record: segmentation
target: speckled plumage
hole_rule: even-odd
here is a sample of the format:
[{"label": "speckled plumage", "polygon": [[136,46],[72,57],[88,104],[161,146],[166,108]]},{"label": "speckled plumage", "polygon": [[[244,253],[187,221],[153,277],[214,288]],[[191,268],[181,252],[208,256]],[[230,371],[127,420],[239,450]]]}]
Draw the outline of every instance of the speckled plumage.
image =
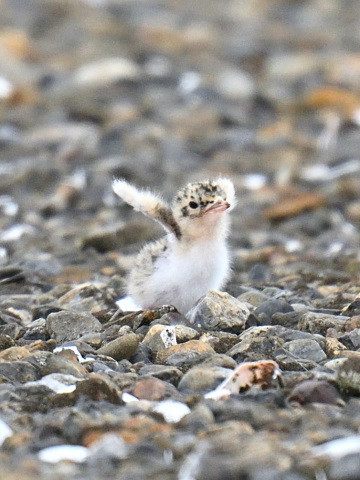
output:
[{"label": "speckled plumage", "polygon": [[113,188],[116,194],[137,210],[153,218],[161,224],[168,234],[160,240],[145,245],[137,257],[128,278],[128,292],[143,309],[168,304],[174,305],[179,311],[186,313],[202,295],[211,289],[220,289],[228,277],[230,266],[229,254],[226,241],[229,223],[228,213],[235,204],[234,188],[231,181],[223,177],[213,182],[207,181],[188,184],[177,193],[170,207],[157,195],[147,191],[142,191],[121,179],[114,181]]}]

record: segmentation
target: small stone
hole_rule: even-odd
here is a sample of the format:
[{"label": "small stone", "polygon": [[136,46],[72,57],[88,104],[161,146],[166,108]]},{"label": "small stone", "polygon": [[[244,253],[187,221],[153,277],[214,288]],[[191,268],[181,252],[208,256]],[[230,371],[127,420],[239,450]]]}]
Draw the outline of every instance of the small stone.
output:
[{"label": "small stone", "polygon": [[46,320],[46,326],[52,338],[59,343],[66,342],[77,339],[83,335],[89,333],[100,331],[102,327],[101,323],[92,315],[89,313],[84,313],[61,311],[62,312],[51,313]]},{"label": "small stone", "polygon": [[210,390],[214,389],[226,378],[232,373],[231,369],[220,367],[212,367],[203,365],[200,367],[194,367],[189,370],[182,378],[178,386],[179,391],[189,391],[199,393],[203,393]]},{"label": "small stone", "polygon": [[75,72],[74,79],[78,84],[86,88],[95,87],[105,87],[115,82],[122,81],[135,80],[138,76],[140,72],[139,68],[135,63],[128,59],[123,57],[115,57],[111,58],[104,58],[91,63],[89,63],[81,67]]},{"label": "small stone", "polygon": [[176,331],[174,326],[154,325],[150,329],[146,335],[142,343],[150,348],[152,352],[156,353],[167,348],[168,348],[172,345],[176,344]]},{"label": "small stone", "polygon": [[77,378],[85,378],[88,374],[88,372],[84,366],[79,363],[75,355],[66,351],[54,354],[48,355],[41,370],[42,375],[46,375],[55,373],[59,373],[63,374],[72,375]]},{"label": "small stone", "polygon": [[134,333],[130,333],[115,339],[106,344],[99,349],[95,352],[100,355],[105,355],[114,358],[115,360],[130,359],[135,353],[140,341],[140,337]]},{"label": "small stone", "polygon": [[210,290],[206,296],[202,297],[194,307],[187,313],[186,317],[191,324],[197,327],[211,330],[230,331],[234,333],[238,333],[244,330],[246,321],[250,314],[248,307],[237,299],[226,293]]},{"label": "small stone", "polygon": [[269,299],[259,305],[254,311],[254,315],[258,320],[260,325],[272,325],[272,317],[275,313],[279,313],[279,312],[283,313],[292,312],[293,310],[290,304],[289,304],[283,300],[279,299]]},{"label": "small stone", "polygon": [[237,299],[242,302],[249,303],[255,307],[257,307],[267,300],[267,296],[258,290],[254,289],[251,289],[247,291],[238,296]]},{"label": "small stone", "polygon": [[319,344],[315,340],[309,339],[298,339],[288,342],[284,343],[283,348],[289,351],[289,353],[297,358],[304,359],[316,362],[321,362],[327,358],[325,352],[321,348]]},{"label": "small stone", "polygon": [[156,356],[156,362],[161,364],[164,363],[168,364],[176,359],[183,359],[184,363],[189,358],[193,359],[208,354],[214,354],[215,352],[211,346],[199,340],[193,340],[180,344],[174,345],[170,347],[163,351],[158,352]]},{"label": "small stone", "polygon": [[161,414],[166,422],[173,423],[179,422],[184,416],[188,415],[191,411],[189,407],[186,404],[172,400],[166,400],[158,403],[152,410],[157,413]]},{"label": "small stone", "polygon": [[6,382],[15,383],[24,383],[36,380],[39,378],[39,372],[37,368],[36,368],[28,362],[19,360],[19,361],[6,362],[4,361],[0,362],[0,383]]},{"label": "small stone", "polygon": [[185,325],[176,325],[175,327],[176,339],[178,343],[183,343],[187,341],[192,340],[199,338],[200,334],[195,330],[192,328]]},{"label": "small stone", "polygon": [[135,385],[129,392],[137,398],[142,399],[154,401],[159,401],[172,394],[176,393],[176,389],[172,385],[158,379],[152,377],[138,380]]},{"label": "small stone", "polygon": [[18,347],[14,346],[6,349],[0,352],[0,361],[4,361],[2,360],[9,361],[19,360],[28,356],[29,356],[29,351],[24,347]]},{"label": "small stone", "polygon": [[345,323],[349,318],[344,316],[324,314],[320,313],[307,312],[302,315],[299,322],[298,328],[303,331],[307,331],[311,333],[317,333],[326,336],[327,328],[334,328],[338,332],[344,331]]},{"label": "small stone", "polygon": [[204,342],[209,344],[218,354],[225,353],[230,349],[237,343],[239,338],[236,334],[225,332],[221,332],[211,331],[213,332],[208,332],[201,335],[200,340]]},{"label": "small stone", "polygon": [[345,346],[338,340],[336,338],[330,337],[326,337],[325,342],[325,352],[328,358],[330,359],[342,357],[345,350],[347,350]]},{"label": "small stone", "polygon": [[276,221],[283,219],[287,217],[292,217],[304,211],[315,209],[321,206],[326,205],[327,201],[325,196],[319,193],[303,192],[288,198],[283,199],[274,205],[265,209],[263,213],[264,217],[269,220]]},{"label": "small stone", "polygon": [[165,381],[174,385],[177,385],[183,374],[178,368],[170,366],[158,365],[145,365],[140,368],[139,372],[138,372],[140,376],[152,376],[161,380]]},{"label": "small stone", "polygon": [[0,351],[7,349],[10,347],[14,346],[15,344],[14,340],[8,335],[2,334],[0,334]]},{"label": "small stone", "polygon": [[342,392],[353,394],[360,395],[360,356],[355,357],[349,357],[345,362],[341,363],[337,371],[336,382]]},{"label": "small stone", "polygon": [[343,405],[343,402],[337,391],[335,387],[329,383],[325,381],[312,380],[308,380],[300,383],[294,387],[287,399],[287,401],[291,403],[295,402],[301,405],[312,403],[324,403],[338,405]]}]

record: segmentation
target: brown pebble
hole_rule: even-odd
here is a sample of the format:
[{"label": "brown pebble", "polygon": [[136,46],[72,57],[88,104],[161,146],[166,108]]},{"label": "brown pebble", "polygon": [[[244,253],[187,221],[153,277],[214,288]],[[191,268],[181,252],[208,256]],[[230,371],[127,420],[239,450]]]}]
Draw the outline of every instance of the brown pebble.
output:
[{"label": "brown pebble", "polygon": [[147,378],[137,381],[133,389],[129,392],[137,398],[146,400],[157,401],[164,399],[167,389],[167,385],[162,381],[155,378]]},{"label": "brown pebble", "polygon": [[325,196],[319,193],[303,192],[289,198],[283,198],[276,204],[267,208],[263,211],[263,215],[266,219],[274,221],[297,215],[307,210],[312,210],[324,205],[327,203]]},{"label": "brown pebble", "polygon": [[342,357],[344,356],[343,352],[348,349],[340,342],[340,341],[335,338],[331,337],[326,337],[325,342],[325,352],[329,360],[330,359]]},{"label": "brown pebble", "polygon": [[191,340],[181,344],[174,345],[170,347],[163,351],[158,352],[156,359],[157,363],[164,363],[171,355],[180,354],[184,354],[189,352],[193,352],[199,354],[204,354],[208,353],[213,354],[215,353],[214,349],[208,344],[199,340]]},{"label": "brown pebble", "polygon": [[0,352],[0,360],[11,361],[18,360],[24,358],[29,355],[29,351],[24,347],[13,346],[13,347],[8,348]]},{"label": "brown pebble", "polygon": [[327,382],[326,381],[308,380],[295,386],[289,396],[287,400],[291,403],[296,403],[303,405],[311,403],[323,403],[337,405],[342,405],[343,403],[335,387]]}]

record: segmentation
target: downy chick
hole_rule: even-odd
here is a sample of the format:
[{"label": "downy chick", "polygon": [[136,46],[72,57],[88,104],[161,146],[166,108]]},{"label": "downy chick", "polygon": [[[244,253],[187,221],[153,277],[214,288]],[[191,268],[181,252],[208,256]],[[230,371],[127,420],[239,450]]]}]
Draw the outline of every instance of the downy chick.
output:
[{"label": "downy chick", "polygon": [[220,289],[227,280],[230,270],[230,262],[227,238],[229,227],[229,211],[235,206],[235,195],[233,183],[227,178],[220,178],[215,181],[205,181],[188,184],[178,192],[170,207],[157,195],[149,191],[139,190],[123,179],[113,180],[113,191],[136,210],[158,221],[168,234],[159,240],[146,244],[138,254],[128,279],[128,293],[142,309],[147,309],[165,305],[174,305],[180,312],[185,313],[193,307],[197,300],[211,289]]}]

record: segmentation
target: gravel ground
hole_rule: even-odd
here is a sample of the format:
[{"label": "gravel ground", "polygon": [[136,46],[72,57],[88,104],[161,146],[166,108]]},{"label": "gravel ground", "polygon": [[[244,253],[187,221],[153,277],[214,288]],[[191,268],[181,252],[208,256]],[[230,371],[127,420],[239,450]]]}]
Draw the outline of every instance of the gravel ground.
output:
[{"label": "gravel ground", "polygon": [[[5,479],[150,480],[357,480],[360,467],[360,195],[360,2],[331,0],[187,1],[178,2],[110,0],[5,0],[1,2],[0,27],[0,468]],[[239,201],[232,215],[231,245],[234,269],[224,295],[211,291],[187,318],[170,307],[136,313],[119,311],[116,301],[125,294],[126,275],[140,246],[162,234],[158,227],[122,203],[110,190],[114,176],[161,191],[168,199],[187,181],[215,178],[220,174],[233,179]],[[276,361],[282,377],[236,391],[227,398],[204,398],[228,377],[240,362]]]}]

